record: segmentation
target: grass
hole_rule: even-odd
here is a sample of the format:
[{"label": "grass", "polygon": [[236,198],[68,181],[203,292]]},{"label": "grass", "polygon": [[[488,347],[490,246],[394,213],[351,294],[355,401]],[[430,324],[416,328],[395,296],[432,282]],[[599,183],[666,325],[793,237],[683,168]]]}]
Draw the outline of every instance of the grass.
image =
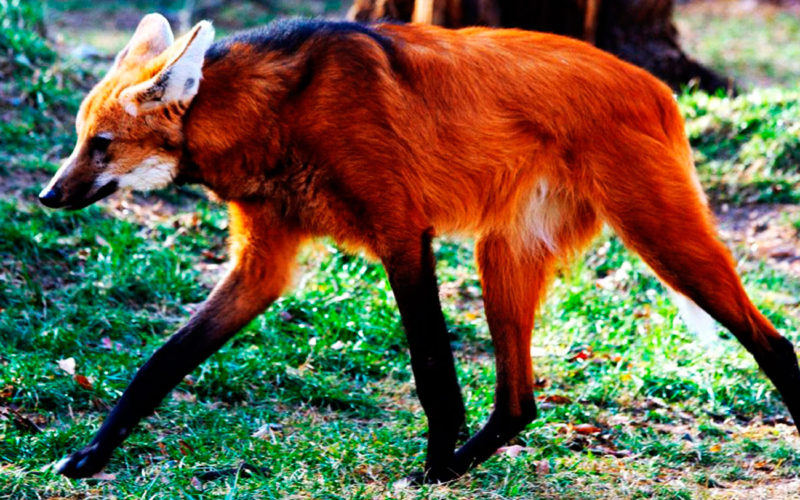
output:
[{"label": "grass", "polygon": [[688,52],[726,74],[734,77],[738,83],[747,87],[776,85],[785,86],[795,86],[800,69],[800,47],[795,43],[800,32],[800,19],[796,10],[775,8],[764,2],[740,2],[721,0],[717,1],[696,1],[678,7],[676,19],[681,36],[682,45]]},{"label": "grass", "polygon": [[[5,347],[0,368],[5,408],[15,409],[0,426],[1,490],[13,498],[82,492],[153,497],[208,494],[277,497],[306,492],[315,497],[392,494],[390,484],[421,464],[425,426],[414,396],[402,332],[383,271],[374,264],[322,246],[304,255],[304,284],[252,324],[189,378],[115,456],[109,468],[118,477],[113,482],[70,481],[41,470],[50,462],[89,439],[109,405],[118,397],[139,364],[186,318],[185,306],[200,301],[208,289],[199,284],[195,265],[203,261],[202,248],[220,246],[223,236],[216,210],[200,210],[200,220],[169,247],[163,243],[175,234],[175,219],[150,228],[120,220],[97,208],[73,214],[52,213],[30,204],[5,201],[0,207],[0,254],[3,260],[0,337]],[[535,338],[541,417],[520,436],[527,450],[516,458],[497,457],[455,485],[402,494],[470,497],[490,490],[504,497],[562,496],[612,485],[614,492],[634,495],[691,493],[698,484],[662,485],[657,479],[667,471],[691,467],[707,482],[751,478],[753,464],[775,468],[773,475],[791,477],[800,471],[800,459],[791,427],[761,425],[762,420],[786,417],[778,396],[732,339],[704,347],[686,332],[658,281],[613,238],[604,237],[584,260],[558,279],[544,309]],[[472,429],[476,430],[491,408],[493,375],[488,337],[474,293],[478,282],[468,246],[445,242],[437,247],[444,290],[452,294],[446,304]],[[744,277],[757,302],[783,331],[795,332],[795,320],[759,292],[778,279],[782,292],[796,297],[800,282],[761,269]],[[204,482],[197,479],[210,470],[234,468],[242,461],[269,470],[261,477],[228,477]],[[635,487],[613,478],[612,468],[629,468],[643,483]],[[58,360],[74,358],[77,374],[89,378],[88,387],[59,367]],[[573,429],[583,423],[597,426],[603,432],[586,437]],[[26,426],[25,421],[38,422],[41,432]],[[251,435],[269,423],[261,439]]]},{"label": "grass", "polygon": [[770,88],[762,90],[758,89],[734,99],[710,96],[704,93],[684,94],[680,101],[682,110],[688,121],[687,131],[696,153],[695,157],[704,187],[717,202],[748,203],[771,202],[797,203],[800,199],[800,112],[800,93],[795,89]]},{"label": "grass", "polygon": [[[39,12],[1,1],[3,30],[0,36],[0,70],[21,77],[2,80],[2,96],[21,100],[0,109],[9,119],[0,131],[5,169],[0,177],[0,357],[0,498],[285,498],[598,498],[684,498],[737,491],[792,483],[800,471],[798,439],[777,394],[742,348],[725,332],[708,345],[689,334],[658,280],[608,232],[581,258],[558,275],[537,323],[533,351],[541,416],[516,439],[517,452],[498,455],[454,484],[416,489],[395,488],[395,481],[423,466],[426,425],[415,396],[403,333],[385,274],[377,264],[339,251],[328,240],[315,243],[301,256],[296,287],[187,378],[115,454],[108,469],[115,479],[74,481],[52,474],[47,465],[87,442],[139,366],[185,320],[219,274],[226,224],[224,209],[187,191],[164,191],[148,198],[148,210],[137,212],[124,197],[75,213],[46,211],[34,202],[42,181],[72,141],[68,120],[81,94],[78,75],[94,74],[95,69],[58,56],[32,29]],[[686,94],[679,96],[703,181],[715,203],[796,202],[797,89],[752,92],[735,99]],[[470,242],[443,240],[436,245],[442,296],[467,407],[469,431],[475,432],[491,411],[494,377],[491,346],[480,303],[480,289]],[[799,280],[764,260],[751,260],[746,248],[736,247],[744,281],[755,302],[792,341],[797,342]],[[8,32],[25,31],[18,46],[10,44]],[[21,53],[32,63],[29,73],[17,59]]]}]

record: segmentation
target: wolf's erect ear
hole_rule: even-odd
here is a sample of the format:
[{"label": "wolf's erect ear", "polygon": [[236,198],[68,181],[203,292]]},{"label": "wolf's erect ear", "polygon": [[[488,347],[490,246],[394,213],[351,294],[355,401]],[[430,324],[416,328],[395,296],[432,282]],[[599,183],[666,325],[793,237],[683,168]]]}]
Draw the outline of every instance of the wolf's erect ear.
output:
[{"label": "wolf's erect ear", "polygon": [[143,17],[130,41],[117,55],[113,67],[118,68],[124,65],[141,65],[158,56],[173,44],[174,37],[168,21],[160,14],[152,13]]},{"label": "wolf's erect ear", "polygon": [[140,112],[160,107],[173,102],[190,102],[198,92],[204,58],[206,52],[213,42],[214,36],[214,29],[209,21],[201,21],[193,27],[191,31],[178,39],[167,49],[169,56],[168,60],[163,69],[152,78],[144,82],[125,89],[120,95],[120,100],[128,113],[135,116]]}]

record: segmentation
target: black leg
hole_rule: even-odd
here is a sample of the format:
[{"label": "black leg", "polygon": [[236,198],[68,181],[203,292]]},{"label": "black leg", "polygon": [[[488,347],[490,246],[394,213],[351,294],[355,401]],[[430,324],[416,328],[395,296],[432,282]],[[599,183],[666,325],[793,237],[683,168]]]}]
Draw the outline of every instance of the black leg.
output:
[{"label": "black leg", "polygon": [[554,257],[546,252],[514,251],[508,241],[498,236],[488,236],[479,241],[476,250],[481,276],[485,311],[494,346],[497,376],[494,410],[485,426],[456,452],[451,468],[455,478],[489,458],[497,449],[524,429],[536,416],[530,349],[535,310],[542,298],[553,271]]},{"label": "black leg", "polygon": [[189,373],[218,349],[230,338],[278,297],[288,280],[290,269],[298,242],[296,238],[283,237],[269,242],[262,240],[260,247],[250,254],[243,251],[236,260],[236,266],[214,290],[198,312],[142,366],[89,445],[59,462],[56,466],[57,472],[72,478],[88,477],[100,471],[107,463],[113,450],[122,443],[141,419],[151,414],[164,397]]},{"label": "black leg", "polygon": [[453,459],[456,440],[465,418],[465,411],[456,373],[447,330],[439,301],[434,258],[431,247],[431,236],[427,232],[420,235],[415,244],[394,252],[383,260],[402,318],[408,340],[418,396],[428,419],[429,429],[427,454],[424,477],[428,481],[445,480],[453,476],[449,469]]}]

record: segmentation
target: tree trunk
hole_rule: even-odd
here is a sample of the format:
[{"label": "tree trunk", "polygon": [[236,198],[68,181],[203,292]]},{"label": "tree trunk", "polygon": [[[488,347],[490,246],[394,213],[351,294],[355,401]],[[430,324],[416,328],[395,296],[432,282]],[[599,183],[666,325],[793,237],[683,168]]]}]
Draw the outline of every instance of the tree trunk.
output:
[{"label": "tree trunk", "polygon": [[647,70],[657,76],[676,89],[683,85],[696,84],[698,88],[713,93],[719,89],[735,91],[734,82],[699,63],[685,54],[678,41],[678,33],[672,21],[674,0],[604,0],[597,19],[597,46]]},{"label": "tree trunk", "polygon": [[591,43],[649,71],[676,89],[686,85],[694,85],[709,92],[720,90],[735,91],[733,81],[707,68],[687,56],[679,45],[677,31],[672,22],[674,0],[415,0],[355,0],[348,15],[352,20],[371,21],[382,19],[431,23],[454,28],[473,25],[501,26],[554,33],[581,39]]}]

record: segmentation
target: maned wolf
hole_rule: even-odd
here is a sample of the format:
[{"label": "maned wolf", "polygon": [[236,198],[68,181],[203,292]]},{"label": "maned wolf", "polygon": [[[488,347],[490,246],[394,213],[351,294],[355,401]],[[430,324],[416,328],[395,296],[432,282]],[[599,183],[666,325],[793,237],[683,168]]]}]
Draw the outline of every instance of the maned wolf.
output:
[{"label": "maned wolf", "polygon": [[[719,239],[695,173],[681,117],[669,89],[647,73],[583,43],[558,36],[519,31],[475,28],[452,31],[429,26],[290,20],[214,42],[214,28],[204,20],[177,41],[162,15],[147,15],[104,79],[87,95],[76,118],[77,146],[39,197],[44,205],[77,210],[121,188],[154,189],[175,182],[201,183],[229,204],[231,270],[187,323],[143,365],[90,444],[59,463],[58,470],[69,477],[87,477],[102,469],[113,451],[178,382],[280,296],[289,281],[298,247],[311,238],[328,234],[346,246],[364,249],[384,263],[406,330],[418,393],[429,423],[427,462],[415,480],[433,482],[454,479],[484,460],[536,417],[529,346],[535,313],[558,261],[574,256],[607,223],[670,286],[728,328],[750,352],[781,393],[796,423],[800,423],[800,373],[793,347],[753,305],[741,285],[730,255]],[[496,354],[497,383],[494,411],[485,426],[462,447],[454,449],[465,412],[439,300],[431,241],[436,235],[455,232],[475,236],[486,314]]]}]

